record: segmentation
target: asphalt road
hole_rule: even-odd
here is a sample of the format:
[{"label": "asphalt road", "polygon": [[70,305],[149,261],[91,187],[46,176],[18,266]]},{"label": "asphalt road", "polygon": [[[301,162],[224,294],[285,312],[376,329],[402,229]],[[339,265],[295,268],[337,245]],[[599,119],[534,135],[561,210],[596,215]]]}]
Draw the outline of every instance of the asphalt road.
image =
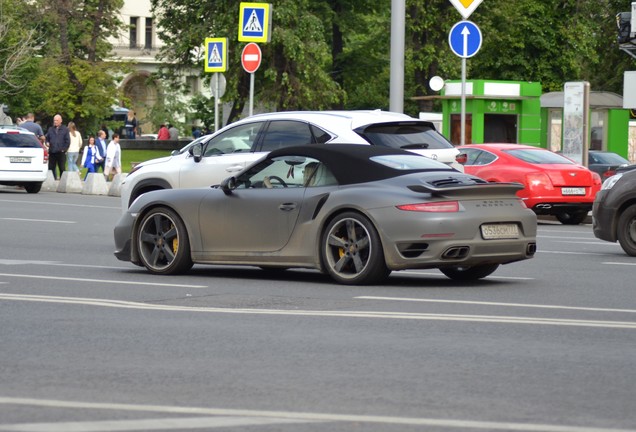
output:
[{"label": "asphalt road", "polygon": [[161,278],[113,257],[112,229],[120,214],[119,198],[73,194],[41,193],[33,196],[13,188],[0,188],[0,431],[151,431],[155,430],[286,431],[601,431],[636,430],[636,259],[626,256],[618,245],[595,240],[590,225],[565,226],[552,222],[540,222],[537,257],[505,266],[480,283],[464,284],[451,281],[435,270],[397,272],[383,286],[351,287],[337,285],[315,271],[288,271],[274,276],[253,268],[195,266],[189,275]]}]

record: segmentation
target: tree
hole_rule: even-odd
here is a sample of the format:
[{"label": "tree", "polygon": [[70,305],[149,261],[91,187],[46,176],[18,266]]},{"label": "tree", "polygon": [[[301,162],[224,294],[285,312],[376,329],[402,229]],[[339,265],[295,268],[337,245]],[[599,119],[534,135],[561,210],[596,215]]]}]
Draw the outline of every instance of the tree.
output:
[{"label": "tree", "polygon": [[40,44],[38,52],[40,56],[30,64],[32,74],[26,81],[28,85],[15,101],[21,109],[36,112],[45,125],[55,114],[60,113],[66,121],[74,120],[81,131],[95,130],[100,121],[109,116],[112,106],[117,100],[117,79],[126,68],[125,64],[109,63],[104,60],[110,53],[110,46],[106,38],[117,33],[121,27],[117,17],[124,0],[60,0],[53,2],[46,0],[34,0],[20,5],[29,16],[27,23],[39,23],[31,27],[36,33]]}]

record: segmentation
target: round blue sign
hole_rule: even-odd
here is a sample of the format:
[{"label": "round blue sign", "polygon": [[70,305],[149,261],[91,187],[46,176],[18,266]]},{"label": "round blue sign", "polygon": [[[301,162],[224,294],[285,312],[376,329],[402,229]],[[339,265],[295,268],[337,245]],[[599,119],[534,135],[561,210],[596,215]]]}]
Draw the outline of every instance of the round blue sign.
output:
[{"label": "round blue sign", "polygon": [[480,29],[473,22],[464,20],[456,23],[452,28],[449,34],[449,44],[453,52],[458,56],[462,58],[469,58],[475,55],[480,49],[482,42],[482,35]]}]

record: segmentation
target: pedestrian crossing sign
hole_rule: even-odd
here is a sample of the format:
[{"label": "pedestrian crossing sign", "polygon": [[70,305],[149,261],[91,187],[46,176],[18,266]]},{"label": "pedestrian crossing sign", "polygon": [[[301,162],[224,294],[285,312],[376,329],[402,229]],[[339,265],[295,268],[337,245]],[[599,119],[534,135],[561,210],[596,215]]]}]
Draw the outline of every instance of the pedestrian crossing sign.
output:
[{"label": "pedestrian crossing sign", "polygon": [[205,38],[205,72],[223,72],[227,71],[227,38]]},{"label": "pedestrian crossing sign", "polygon": [[239,27],[238,40],[242,42],[251,42],[266,43],[270,41],[271,35],[272,5],[264,3],[252,3],[240,2]]}]

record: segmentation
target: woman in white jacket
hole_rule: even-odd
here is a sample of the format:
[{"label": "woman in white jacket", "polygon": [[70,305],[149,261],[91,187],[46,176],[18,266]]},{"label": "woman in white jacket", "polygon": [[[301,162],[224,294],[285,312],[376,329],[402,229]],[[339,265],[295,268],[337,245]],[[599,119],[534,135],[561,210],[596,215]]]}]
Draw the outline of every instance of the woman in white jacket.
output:
[{"label": "woman in white jacket", "polygon": [[112,140],[108,145],[106,151],[106,161],[104,170],[104,174],[109,182],[111,179],[110,174],[116,174],[121,173],[121,148],[119,142],[119,134],[115,133],[112,138]]},{"label": "woman in white jacket", "polygon": [[77,162],[79,155],[80,149],[82,145],[82,140],[81,133],[78,131],[74,122],[69,122],[68,126],[70,138],[70,144],[67,151],[67,167],[68,171],[79,171],[79,167],[77,166]]}]

